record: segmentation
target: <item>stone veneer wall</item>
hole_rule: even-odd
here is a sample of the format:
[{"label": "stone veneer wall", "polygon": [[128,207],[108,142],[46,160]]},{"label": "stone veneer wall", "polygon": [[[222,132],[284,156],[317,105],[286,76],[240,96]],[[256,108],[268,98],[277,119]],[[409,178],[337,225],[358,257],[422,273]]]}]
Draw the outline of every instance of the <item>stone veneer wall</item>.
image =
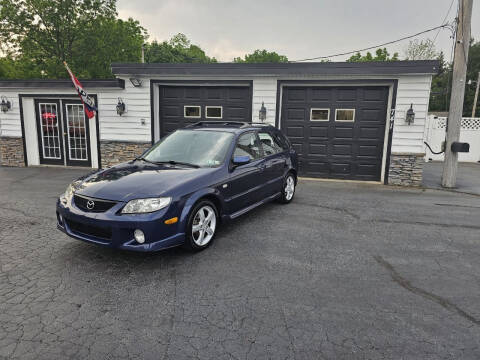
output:
[{"label": "stone veneer wall", "polygon": [[422,182],[423,174],[424,154],[391,154],[388,182],[391,185],[414,186],[421,186]]},{"label": "stone veneer wall", "polygon": [[24,159],[23,141],[21,137],[0,137],[0,166],[12,166],[21,167],[25,166]]},{"label": "stone veneer wall", "polygon": [[140,155],[147,149],[151,146],[151,143],[147,143],[141,142],[140,143],[134,142],[108,141],[100,141],[101,167],[104,168],[123,162],[131,160]]}]

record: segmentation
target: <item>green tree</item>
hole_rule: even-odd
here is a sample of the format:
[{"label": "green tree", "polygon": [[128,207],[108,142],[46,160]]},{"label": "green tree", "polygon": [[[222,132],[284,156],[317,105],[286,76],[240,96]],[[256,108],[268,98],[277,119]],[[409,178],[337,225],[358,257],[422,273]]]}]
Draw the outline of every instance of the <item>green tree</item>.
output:
[{"label": "green tree", "polygon": [[374,56],[369,52],[368,52],[364,55],[363,55],[359,52],[358,52],[350,57],[347,61],[348,62],[357,62],[380,61],[394,61],[399,60],[397,51],[391,57],[386,48],[380,48],[378,49],[377,49]]},{"label": "green tree", "polygon": [[204,51],[199,46],[192,44],[188,38],[183,34],[179,33],[171,38],[169,41],[157,42],[159,41],[154,41],[145,45],[145,61],[148,63],[213,63],[218,61],[213,57],[207,56]]},{"label": "green tree", "polygon": [[[465,97],[463,111],[464,116],[471,116],[475,91],[476,83],[480,69],[480,42],[473,42],[473,40],[469,50],[468,64],[467,67],[467,82],[465,92]],[[480,105],[477,101],[476,116],[479,117],[480,115]],[[471,80],[471,84],[468,84],[469,80]]]},{"label": "green tree", "polygon": [[262,50],[257,49],[253,53],[245,55],[243,59],[241,57],[237,57],[233,59],[233,63],[284,63],[288,62],[288,58],[284,55],[280,55],[274,51],[270,52],[266,50]]},{"label": "green tree", "polygon": [[146,37],[146,32],[144,28],[140,26],[139,22],[130,18],[125,21],[120,19],[110,18],[100,18],[87,29],[88,36],[81,37],[78,41],[77,46],[77,50],[82,53],[72,60],[72,65],[78,72],[77,76],[87,78],[105,78],[112,77],[111,68],[111,63],[116,62],[139,62],[141,58],[141,49]]},{"label": "green tree", "polygon": [[405,60],[427,60],[436,59],[439,55],[435,48],[434,42],[430,39],[420,40],[416,39],[414,40],[410,40],[408,45],[404,51]]},{"label": "green tree", "polygon": [[116,0],[0,0],[0,41],[2,48],[7,55],[3,63],[15,62],[13,67],[8,68],[8,73],[0,76],[25,78],[30,77],[65,78],[67,75],[62,62],[67,61],[74,72],[81,77],[113,77],[109,69],[111,61],[139,61],[142,44],[146,35],[144,29],[136,22],[130,19],[125,21],[116,18]]},{"label": "green tree", "polygon": [[[443,52],[437,58],[440,62],[439,73],[433,76],[430,96],[429,111],[448,111],[450,99],[451,87],[452,64],[445,62]],[[465,93],[463,109],[463,116],[471,116],[476,83],[480,69],[480,42],[476,42],[472,40],[469,51],[469,55],[467,67],[467,83],[465,86]],[[480,104],[477,104],[477,116],[480,115]],[[468,80],[471,80],[472,84],[468,84]]]},{"label": "green tree", "polygon": [[450,97],[449,80],[451,73],[451,65],[445,61],[443,52],[440,52],[437,58],[440,64],[438,73],[432,77],[432,81],[430,95],[429,107],[429,111],[445,111],[447,110]]}]

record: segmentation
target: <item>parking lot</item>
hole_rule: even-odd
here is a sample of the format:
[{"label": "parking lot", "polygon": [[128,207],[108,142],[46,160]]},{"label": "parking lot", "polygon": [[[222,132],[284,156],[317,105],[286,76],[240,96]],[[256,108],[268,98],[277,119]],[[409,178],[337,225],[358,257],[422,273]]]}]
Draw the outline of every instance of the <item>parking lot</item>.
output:
[{"label": "parking lot", "polygon": [[25,359],[188,359],[480,359],[480,197],[438,190],[408,189],[380,185],[338,182],[300,181],[294,201],[290,205],[269,204],[246,215],[221,229],[214,244],[204,252],[193,254],[177,249],[151,254],[122,252],[98,247],[69,238],[55,229],[55,200],[70,181],[86,171],[57,168],[0,168],[0,358]]}]

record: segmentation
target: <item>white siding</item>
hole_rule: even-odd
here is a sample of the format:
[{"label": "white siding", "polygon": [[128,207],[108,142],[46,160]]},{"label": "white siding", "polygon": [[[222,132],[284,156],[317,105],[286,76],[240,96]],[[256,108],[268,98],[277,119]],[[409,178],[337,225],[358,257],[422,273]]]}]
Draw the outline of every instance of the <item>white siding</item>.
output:
[{"label": "white siding", "polygon": [[18,101],[18,92],[14,90],[10,90],[0,89],[0,95],[6,97],[9,101],[13,103],[12,109],[5,113],[0,111],[0,136],[18,137],[22,137],[20,118],[20,109]]},{"label": "white siding", "polygon": [[267,115],[266,122],[275,125],[276,108],[277,84],[277,78],[254,78],[253,81],[252,121],[257,122],[259,121],[259,111],[263,101],[265,107],[267,110]]},{"label": "white siding", "polygon": [[[140,142],[147,142],[151,141],[150,109],[150,83],[148,79],[143,79],[142,87],[134,87],[131,83],[128,78],[125,78],[125,89],[111,89],[98,92],[98,103],[100,123],[100,140],[107,140],[129,141]],[[126,112],[120,117],[116,112],[116,106],[118,102],[118,98],[121,98],[126,105]],[[142,119],[145,119],[145,125],[141,125]]]},{"label": "white siding", "polygon": [[[424,147],[423,143],[428,106],[431,82],[431,75],[412,75],[399,77],[397,90],[395,122],[392,143],[392,153],[415,153],[419,154],[424,152]],[[405,116],[412,103],[415,114],[415,119],[413,125],[408,125],[405,121]]]}]

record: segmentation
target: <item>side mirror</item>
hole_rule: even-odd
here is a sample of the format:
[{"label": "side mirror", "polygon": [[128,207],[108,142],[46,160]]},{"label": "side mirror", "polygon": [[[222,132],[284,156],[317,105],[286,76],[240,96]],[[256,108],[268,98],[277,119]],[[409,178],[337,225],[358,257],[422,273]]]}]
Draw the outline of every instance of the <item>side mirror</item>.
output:
[{"label": "side mirror", "polygon": [[234,166],[238,166],[242,165],[247,164],[250,162],[250,157],[248,156],[234,156],[233,160],[233,164]]}]

